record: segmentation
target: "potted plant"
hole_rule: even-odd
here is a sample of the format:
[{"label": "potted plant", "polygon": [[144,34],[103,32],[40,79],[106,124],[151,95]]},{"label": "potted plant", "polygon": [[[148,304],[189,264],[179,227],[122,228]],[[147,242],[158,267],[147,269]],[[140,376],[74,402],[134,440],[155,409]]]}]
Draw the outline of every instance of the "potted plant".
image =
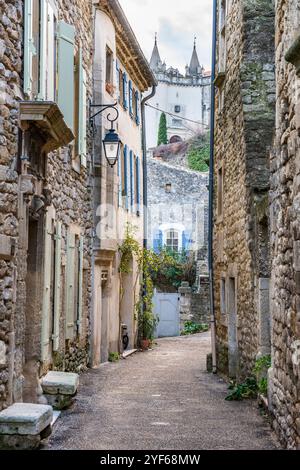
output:
[{"label": "potted plant", "polygon": [[150,311],[145,310],[143,314],[142,321],[142,337],[140,341],[141,347],[144,350],[148,349],[150,345],[151,342],[153,341],[154,335],[155,330],[158,323],[158,317],[154,315],[151,311]]}]

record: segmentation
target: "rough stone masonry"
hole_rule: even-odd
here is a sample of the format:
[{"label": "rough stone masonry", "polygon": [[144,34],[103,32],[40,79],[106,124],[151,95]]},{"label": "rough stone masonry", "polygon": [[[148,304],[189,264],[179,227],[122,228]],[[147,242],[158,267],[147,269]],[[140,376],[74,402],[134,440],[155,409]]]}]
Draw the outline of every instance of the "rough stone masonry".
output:
[{"label": "rough stone masonry", "polygon": [[271,155],[271,189],[270,193],[272,276],[271,283],[272,343],[272,368],[269,375],[270,388],[269,393],[273,413],[275,417],[274,426],[283,444],[290,449],[300,449],[300,153],[299,149],[300,145],[299,133],[300,127],[300,90],[299,86],[300,36],[299,22],[300,14],[300,6],[298,0],[277,0],[276,5],[276,85],[277,89],[276,116],[276,130],[273,151]]}]

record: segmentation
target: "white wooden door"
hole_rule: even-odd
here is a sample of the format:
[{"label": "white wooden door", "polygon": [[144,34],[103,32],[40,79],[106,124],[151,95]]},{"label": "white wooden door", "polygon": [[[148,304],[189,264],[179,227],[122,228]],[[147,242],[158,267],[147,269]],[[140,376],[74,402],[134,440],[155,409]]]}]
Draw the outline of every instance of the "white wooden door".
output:
[{"label": "white wooden door", "polygon": [[179,303],[179,297],[177,293],[159,293],[155,291],[154,298],[154,313],[159,316],[159,321],[155,337],[172,337],[181,335],[180,334]]}]

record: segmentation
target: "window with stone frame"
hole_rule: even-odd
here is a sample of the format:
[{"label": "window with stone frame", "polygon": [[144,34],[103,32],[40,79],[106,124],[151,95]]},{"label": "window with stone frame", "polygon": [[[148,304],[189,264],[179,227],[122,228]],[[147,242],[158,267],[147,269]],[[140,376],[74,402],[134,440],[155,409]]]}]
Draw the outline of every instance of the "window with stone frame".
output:
[{"label": "window with stone frame", "polygon": [[175,229],[171,229],[166,232],[166,247],[171,250],[177,252],[179,251],[179,235],[178,231],[174,230]]},{"label": "window with stone frame", "polygon": [[224,174],[223,165],[222,165],[218,168],[217,179],[217,215],[220,219],[223,215],[223,195],[224,183],[223,178],[224,180]]},{"label": "window with stone frame", "polygon": [[226,15],[227,1],[225,0],[219,0],[219,49],[218,58],[219,56],[218,63],[219,73],[221,72],[225,72],[226,68]]}]

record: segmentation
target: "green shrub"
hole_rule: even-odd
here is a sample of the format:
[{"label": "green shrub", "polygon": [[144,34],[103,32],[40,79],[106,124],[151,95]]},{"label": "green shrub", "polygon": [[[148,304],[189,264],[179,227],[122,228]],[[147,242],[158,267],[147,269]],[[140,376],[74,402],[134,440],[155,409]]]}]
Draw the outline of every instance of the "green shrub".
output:
[{"label": "green shrub", "polygon": [[117,352],[110,352],[108,358],[109,362],[117,362],[120,358],[120,354]]},{"label": "green shrub", "polygon": [[187,321],[184,325],[184,329],[182,330],[181,335],[189,335],[198,333],[203,332],[205,332],[209,330],[209,325],[207,324],[198,324],[191,321]]},{"label": "green shrub", "polygon": [[229,401],[238,400],[238,401],[249,398],[256,398],[258,389],[256,379],[255,377],[249,377],[245,379],[245,381],[239,384],[232,382],[229,388],[232,391],[226,396],[225,400]]},{"label": "green shrub", "polygon": [[209,134],[199,137],[190,147],[187,154],[188,164],[189,168],[195,171],[203,172],[207,172],[209,169],[210,151],[210,147]]}]

